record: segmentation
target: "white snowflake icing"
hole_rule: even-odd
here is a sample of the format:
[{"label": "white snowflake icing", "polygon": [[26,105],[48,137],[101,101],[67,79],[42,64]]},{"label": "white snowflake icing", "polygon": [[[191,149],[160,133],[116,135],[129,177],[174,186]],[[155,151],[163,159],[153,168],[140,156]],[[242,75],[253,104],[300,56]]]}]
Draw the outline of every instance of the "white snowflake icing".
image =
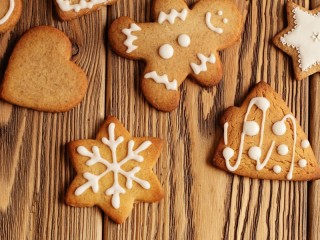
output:
[{"label": "white snowflake icing", "polygon": [[106,175],[111,172],[113,173],[114,181],[113,185],[106,190],[105,193],[107,195],[112,196],[112,206],[117,209],[120,207],[120,194],[125,194],[126,190],[119,184],[119,173],[126,178],[126,188],[131,190],[134,182],[135,182],[145,189],[150,189],[150,183],[135,176],[141,169],[140,167],[135,167],[130,171],[125,171],[121,167],[129,161],[133,160],[137,162],[143,162],[144,158],[139,154],[149,148],[152,143],[149,141],[144,141],[137,149],[133,150],[135,144],[133,140],[128,141],[128,151],[127,156],[120,161],[118,161],[117,156],[117,148],[125,139],[121,136],[115,139],[115,124],[111,123],[108,128],[109,135],[109,139],[104,137],[101,141],[111,150],[112,156],[112,162],[105,159],[101,156],[99,148],[96,146],[92,147],[92,152],[87,149],[86,147],[80,146],[77,148],[77,152],[82,156],[88,157],[90,158],[86,163],[87,166],[92,166],[98,163],[102,164],[107,168],[104,172],[99,175],[97,175],[87,172],[84,173],[83,176],[87,181],[86,183],[76,189],[75,194],[78,196],[84,193],[87,189],[92,188],[93,192],[96,193],[99,191],[99,181]]},{"label": "white snowflake icing", "polygon": [[319,64],[320,62],[320,14],[311,14],[303,10],[298,7],[293,9],[293,15],[295,26],[292,30],[280,38],[282,44],[292,47],[296,49],[299,55],[299,67],[303,70],[301,71],[306,71],[315,65]]}]

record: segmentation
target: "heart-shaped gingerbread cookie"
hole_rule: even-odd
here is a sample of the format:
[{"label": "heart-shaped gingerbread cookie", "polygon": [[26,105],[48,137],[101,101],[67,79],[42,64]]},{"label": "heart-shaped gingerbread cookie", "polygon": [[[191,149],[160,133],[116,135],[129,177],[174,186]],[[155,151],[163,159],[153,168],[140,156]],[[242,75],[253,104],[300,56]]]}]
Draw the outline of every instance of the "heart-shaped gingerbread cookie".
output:
[{"label": "heart-shaped gingerbread cookie", "polygon": [[0,97],[9,102],[20,106],[30,108],[41,111],[56,112],[62,112],[70,110],[78,104],[84,98],[88,85],[86,75],[83,70],[70,60],[72,48],[71,42],[64,33],[55,28],[47,26],[41,26],[33,28],[24,34],[17,44],[10,58],[8,65],[0,91]]}]

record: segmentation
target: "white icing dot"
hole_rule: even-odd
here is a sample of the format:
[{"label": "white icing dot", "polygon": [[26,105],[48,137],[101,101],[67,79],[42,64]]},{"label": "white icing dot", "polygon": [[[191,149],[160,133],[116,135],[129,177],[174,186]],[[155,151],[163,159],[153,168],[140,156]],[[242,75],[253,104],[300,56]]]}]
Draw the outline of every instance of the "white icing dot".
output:
[{"label": "white icing dot", "polygon": [[229,21],[227,18],[224,18],[223,21],[223,23],[227,24]]},{"label": "white icing dot", "polygon": [[305,159],[301,159],[301,161],[300,159],[298,163],[301,168],[303,168],[307,166],[307,161]]},{"label": "white icing dot", "polygon": [[169,44],[165,44],[161,46],[159,50],[159,55],[164,59],[168,59],[172,58],[173,54],[174,54],[174,50],[172,46]]},{"label": "white icing dot", "polygon": [[278,154],[284,156],[288,154],[289,150],[287,145],[283,144],[282,144],[278,146],[277,150]]},{"label": "white icing dot", "polygon": [[182,47],[188,47],[190,44],[191,40],[189,36],[190,35],[185,34],[181,34],[180,36],[179,34],[178,41],[179,45]]},{"label": "white icing dot", "polygon": [[259,132],[260,128],[257,122],[253,121],[246,121],[248,122],[244,122],[244,124],[243,129],[246,135],[253,136],[257,135]]},{"label": "white icing dot", "polygon": [[273,171],[277,174],[279,174],[282,170],[281,166],[277,165],[276,164],[273,168]]},{"label": "white icing dot", "polygon": [[272,130],[275,135],[280,136],[284,135],[286,132],[286,126],[284,122],[283,121],[279,121],[277,122],[272,126]]},{"label": "white icing dot", "polygon": [[219,10],[217,14],[220,16],[224,15],[223,14],[223,11],[221,10]]},{"label": "white icing dot", "polygon": [[310,142],[309,141],[305,139],[306,140],[302,140],[301,143],[302,148],[305,149],[309,147],[310,146]]},{"label": "white icing dot", "polygon": [[248,154],[251,159],[258,161],[260,159],[261,155],[261,148],[256,146],[254,146],[250,148]]},{"label": "white icing dot", "polygon": [[228,147],[226,147],[223,151],[223,155],[226,161],[228,161],[232,158],[234,154],[234,150],[232,148]]}]

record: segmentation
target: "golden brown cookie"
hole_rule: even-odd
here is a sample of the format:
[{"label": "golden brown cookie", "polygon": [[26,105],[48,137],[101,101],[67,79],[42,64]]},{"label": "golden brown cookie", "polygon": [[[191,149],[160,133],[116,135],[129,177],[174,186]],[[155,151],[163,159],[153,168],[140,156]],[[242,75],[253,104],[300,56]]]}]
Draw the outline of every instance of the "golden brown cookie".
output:
[{"label": "golden brown cookie", "polygon": [[122,17],[113,22],[109,30],[109,41],[114,51],[124,57],[131,59],[143,59],[146,63],[146,67],[142,76],[142,80],[141,87],[146,99],[156,108],[163,111],[173,111],[179,104],[180,95],[178,88],[188,76],[192,77],[200,84],[204,86],[214,86],[222,79],[222,66],[218,52],[234,44],[240,37],[243,26],[242,17],[236,5],[232,1],[212,0],[202,0],[198,2],[190,9],[184,0],[155,0],[153,6],[153,15],[156,22],[150,23],[136,23],[128,17]]},{"label": "golden brown cookie", "polygon": [[66,21],[71,20],[98,10],[102,8],[102,7],[106,5],[110,5],[114,4],[117,0],[54,0],[54,1],[57,11],[58,14],[61,19]]},{"label": "golden brown cookie", "polygon": [[33,28],[25,33],[16,45],[10,58],[0,90],[0,97],[13,104],[41,111],[56,112],[62,112],[70,110],[78,104],[84,98],[88,84],[86,76],[83,70],[70,60],[72,48],[71,43],[67,36],[62,32],[55,28],[47,26]]},{"label": "golden brown cookie", "polygon": [[66,199],[66,204],[77,207],[91,207],[95,205],[99,206],[111,219],[118,223],[123,223],[131,213],[134,202],[153,202],[158,201],[163,198],[163,190],[160,183],[152,169],[159,157],[162,147],[162,140],[155,138],[144,137],[140,138],[131,137],[131,135],[115,117],[108,117],[108,119],[103,123],[95,140],[82,140],[69,143],[69,151],[73,165],[77,171],[77,175],[67,192]]},{"label": "golden brown cookie", "polygon": [[283,180],[291,180],[296,181],[320,179],[320,169],[309,142],[303,130],[280,96],[266,83],[260,82],[253,89],[239,108],[233,107],[229,108],[222,118],[221,123],[224,129],[224,135],[217,148],[213,163],[222,170],[246,177],[262,179]]},{"label": "golden brown cookie", "polygon": [[0,33],[3,33],[9,30],[15,26],[19,20],[22,12],[22,1],[20,0],[0,0]]},{"label": "golden brown cookie", "polygon": [[297,80],[301,80],[315,73],[320,71],[320,7],[313,10],[308,10],[288,0],[287,5],[287,9],[288,27],[273,38],[273,43],[283,51],[292,57],[295,76]]}]

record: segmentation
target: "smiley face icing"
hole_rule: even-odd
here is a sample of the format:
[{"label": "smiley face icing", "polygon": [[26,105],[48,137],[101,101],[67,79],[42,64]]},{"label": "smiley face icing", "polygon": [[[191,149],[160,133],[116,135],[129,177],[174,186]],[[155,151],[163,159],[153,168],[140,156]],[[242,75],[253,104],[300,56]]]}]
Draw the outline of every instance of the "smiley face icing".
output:
[{"label": "smiley face icing", "polygon": [[276,46],[292,57],[296,80],[301,80],[315,73],[320,71],[320,7],[313,10],[308,10],[288,0],[287,7],[288,22],[289,26],[274,37],[273,42]]},{"label": "smiley face icing", "polygon": [[156,109],[163,111],[172,111],[178,106],[180,98],[179,87],[188,76],[192,77],[200,84],[207,87],[217,85],[222,77],[222,66],[218,51],[227,48],[239,40],[243,28],[242,17],[235,4],[231,1],[215,0],[200,0],[190,9],[186,3],[182,0],[154,0],[153,16],[156,22],[148,23],[136,23],[128,17],[122,17],[113,22],[109,31],[109,42],[114,51],[120,55],[127,58],[136,60],[143,59],[146,63],[146,67],[142,76],[141,88],[146,98]]},{"label": "smiley face icing", "polygon": [[222,118],[221,123],[224,129],[224,135],[217,148],[213,163],[217,167],[228,172],[247,177],[260,179],[281,180],[300,181],[311,180],[320,178],[320,169],[310,144],[305,134],[295,118],[280,96],[266,83],[260,82],[254,88],[240,107],[232,107],[228,109]]}]

